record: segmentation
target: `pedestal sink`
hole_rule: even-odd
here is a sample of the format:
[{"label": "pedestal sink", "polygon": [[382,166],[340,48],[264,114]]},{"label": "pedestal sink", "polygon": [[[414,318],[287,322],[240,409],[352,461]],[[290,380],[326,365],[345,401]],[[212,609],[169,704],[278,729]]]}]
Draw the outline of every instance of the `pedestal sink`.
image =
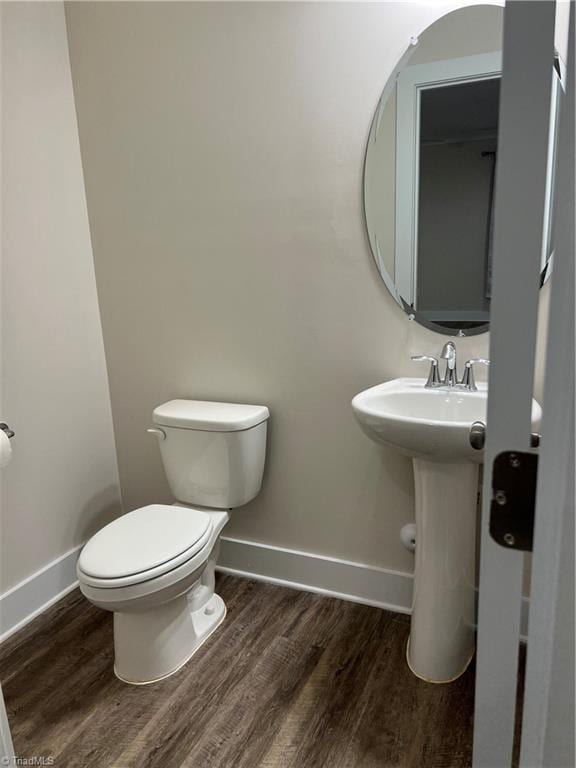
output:
[{"label": "pedestal sink", "polygon": [[[363,431],[373,440],[412,458],[414,470],[416,514],[416,557],[411,630],[407,648],[407,661],[415,675],[430,682],[449,682],[463,673],[474,653],[475,643],[475,568],[478,480],[478,471],[484,452],[472,448],[468,437],[473,421],[486,421],[487,386],[480,383],[476,392],[449,387],[425,388],[426,379],[404,378],[387,382],[361,392],[352,401],[353,411]],[[533,428],[538,429],[541,416],[540,406],[533,400],[532,414]]]}]

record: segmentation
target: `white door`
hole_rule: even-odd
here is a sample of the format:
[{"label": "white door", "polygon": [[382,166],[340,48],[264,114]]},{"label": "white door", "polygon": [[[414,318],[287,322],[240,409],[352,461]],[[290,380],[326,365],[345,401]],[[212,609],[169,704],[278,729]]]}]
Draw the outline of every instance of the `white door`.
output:
[{"label": "white door", "polygon": [[[525,555],[516,548],[519,538],[514,530],[498,544],[490,534],[494,458],[506,450],[518,452],[513,460],[519,473],[530,463],[530,413],[533,384],[541,250],[545,205],[545,188],[554,41],[555,3],[541,0],[506,3],[499,136],[499,157],[496,184],[494,289],[491,310],[491,364],[483,499],[473,768],[508,768],[511,764],[515,728],[519,639]],[[562,620],[569,626],[571,616],[558,614],[555,609],[562,596],[558,577],[561,566],[568,573],[570,553],[573,561],[573,536],[565,530],[565,550],[560,558],[563,519],[568,518],[571,473],[569,443],[573,440],[574,356],[574,294],[573,177],[571,203],[566,198],[573,169],[573,128],[571,150],[567,115],[575,108],[564,99],[561,118],[563,136],[558,167],[567,171],[557,178],[558,206],[546,376],[535,530],[522,745],[522,768],[574,766],[574,762],[555,762],[570,758],[570,740],[574,719],[568,710],[562,720],[553,720],[559,731],[554,734],[548,715],[557,663],[570,659],[574,649],[558,648]],[[493,521],[506,520],[514,503],[512,490],[502,489],[500,513],[495,505]],[[565,677],[553,693],[572,694]],[[521,475],[520,486],[526,487],[526,475]],[[545,751],[554,744],[560,752]]]},{"label": "white door", "polygon": [[575,766],[574,724],[574,633],[574,460],[574,361],[575,339],[574,317],[575,251],[574,228],[574,79],[574,22],[574,9],[572,5],[568,48],[567,85],[560,125],[558,182],[556,191],[555,262],[548,331],[545,393],[536,505],[527,656],[520,768],[538,766]]},{"label": "white door", "polygon": [[[8,720],[1,687],[1,680],[0,683],[0,763],[3,765],[12,763],[14,755],[13,747]],[[2,256],[4,244],[3,240],[2,217],[2,206],[0,206],[0,290],[2,285],[1,280]],[[2,471],[0,468],[0,536],[1,538],[2,515],[3,511],[2,506],[3,502],[2,485]],[[1,85],[2,39],[2,14],[0,8],[0,83]],[[2,125],[0,121],[0,185],[2,178]],[[0,313],[0,384],[1,386],[1,368],[2,354],[1,343],[2,339],[1,312]],[[2,403],[0,387],[0,407]],[[0,103],[2,94],[0,84]],[[1,406],[0,408],[0,416],[3,416]],[[0,537],[0,558],[1,556],[1,539]],[[2,462],[0,456],[0,464],[4,464],[8,462]],[[0,204],[2,197],[1,192],[0,195]],[[0,575],[2,573],[0,564]],[[3,120],[3,113],[0,115]]]},{"label": "white door", "polygon": [[3,765],[10,765],[14,756],[14,751],[5,707],[1,689],[0,686],[0,763]]}]

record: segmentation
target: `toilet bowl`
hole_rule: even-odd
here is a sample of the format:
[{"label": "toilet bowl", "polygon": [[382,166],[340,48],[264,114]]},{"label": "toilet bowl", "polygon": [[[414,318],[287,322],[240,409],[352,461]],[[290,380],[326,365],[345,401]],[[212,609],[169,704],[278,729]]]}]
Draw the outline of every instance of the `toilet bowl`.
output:
[{"label": "toilet bowl", "polygon": [[81,591],[94,605],[114,613],[115,674],[123,681],[134,684],[152,683],[176,673],[225,619],[226,609],[224,602],[214,591],[214,575],[221,531],[229,519],[229,511],[248,502],[259,493],[264,466],[268,409],[264,407],[196,401],[175,400],[158,407],[153,416],[155,427],[149,430],[159,437],[162,458],[171,489],[178,501],[172,505],[152,504],[127,513],[103,528],[88,541],[80,555],[77,570]]}]

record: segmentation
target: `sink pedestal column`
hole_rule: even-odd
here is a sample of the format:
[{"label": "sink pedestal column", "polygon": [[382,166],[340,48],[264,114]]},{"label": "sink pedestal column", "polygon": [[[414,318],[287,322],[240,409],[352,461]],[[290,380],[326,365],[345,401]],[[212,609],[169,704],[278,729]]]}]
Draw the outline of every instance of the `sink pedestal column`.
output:
[{"label": "sink pedestal column", "polygon": [[413,607],[407,657],[410,668],[420,678],[437,683],[448,682],[462,675],[473,655],[475,646],[475,548],[478,481],[478,463],[444,463],[413,459],[416,497],[416,552]]}]

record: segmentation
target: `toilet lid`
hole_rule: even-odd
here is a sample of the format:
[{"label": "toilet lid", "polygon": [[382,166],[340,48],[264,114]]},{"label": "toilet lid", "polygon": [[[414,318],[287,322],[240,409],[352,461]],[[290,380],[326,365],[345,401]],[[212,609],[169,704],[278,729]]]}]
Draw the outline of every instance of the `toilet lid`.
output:
[{"label": "toilet lid", "polygon": [[170,568],[174,561],[183,562],[199,552],[206,545],[211,527],[211,516],[203,511],[184,507],[163,505],[149,505],[126,514],[104,527],[89,540],[81,552],[78,564],[79,569],[87,575],[103,579],[115,579],[140,573],[167,564]]}]

